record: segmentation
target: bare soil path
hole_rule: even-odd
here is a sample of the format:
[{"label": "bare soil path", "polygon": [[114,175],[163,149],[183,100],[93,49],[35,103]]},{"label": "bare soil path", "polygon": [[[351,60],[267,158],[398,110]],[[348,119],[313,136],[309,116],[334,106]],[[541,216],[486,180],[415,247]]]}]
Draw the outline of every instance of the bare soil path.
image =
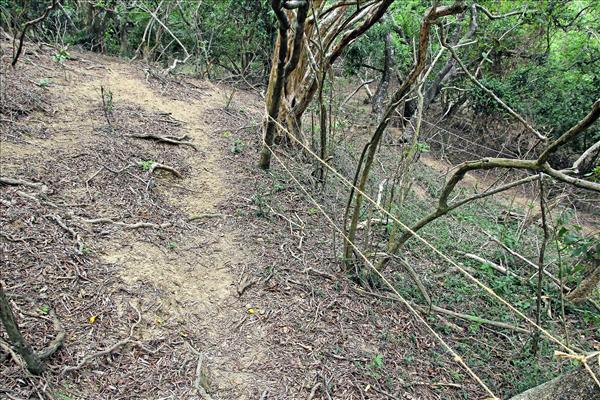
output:
[{"label": "bare soil path", "polygon": [[[147,351],[116,349],[109,361],[119,364],[98,374],[68,373],[46,388],[52,396],[63,395],[67,398],[127,398],[134,393],[141,398],[185,398],[205,391],[215,398],[255,398],[263,385],[255,370],[264,357],[260,346],[262,331],[257,329],[241,334],[238,326],[253,316],[237,293],[241,266],[253,262],[245,249],[244,236],[221,209],[233,195],[227,180],[231,173],[222,161],[223,147],[216,139],[215,114],[226,103],[228,92],[207,82],[167,89],[138,65],[130,65],[120,60],[79,53],[62,68],[49,60],[49,54],[38,54],[34,61],[20,71],[5,70],[5,80],[16,82],[26,70],[30,82],[50,81],[43,92],[45,112],[35,111],[17,117],[18,124],[2,129],[2,174],[50,184],[53,204],[75,203],[75,209],[55,211],[74,230],[89,229],[89,235],[82,234],[85,247],[106,271],[119,274],[89,287],[96,296],[86,311],[52,305],[68,330],[66,364],[72,364],[122,338],[135,320],[135,309],[141,312],[141,321],[135,328],[132,339],[140,342]],[[196,147],[172,145],[134,138],[119,142],[128,133],[145,134],[159,126],[162,135],[183,136]],[[171,225],[163,229],[122,229],[110,223],[84,223],[88,220],[103,218],[125,223],[145,222]],[[144,161],[168,164],[182,172],[183,178],[177,179],[165,171],[139,171]],[[9,289],[17,287],[18,261],[10,258],[15,274],[10,266],[0,277]],[[4,228],[18,227],[19,217],[11,213],[17,204],[6,201]],[[101,88],[111,95],[109,115],[113,128],[109,127],[102,108]],[[51,131],[50,137],[12,134],[25,125],[30,129]],[[118,179],[125,173],[146,184],[145,193]],[[130,166],[121,164],[131,142],[140,147],[138,153],[129,154]],[[106,149],[102,162],[79,165],[73,160],[91,160]],[[128,190],[134,194],[132,208],[120,208]],[[153,222],[152,208],[164,210],[166,218]],[[52,177],[54,169],[69,169],[69,177]],[[108,360],[100,358],[89,363],[94,372]],[[72,322],[88,334],[82,337],[69,330]],[[130,364],[127,378],[120,377],[124,364]],[[31,391],[39,391],[39,385],[31,382]],[[73,185],[57,187],[72,178]],[[82,289],[79,296],[91,295]],[[109,152],[107,142],[115,146]]]}]

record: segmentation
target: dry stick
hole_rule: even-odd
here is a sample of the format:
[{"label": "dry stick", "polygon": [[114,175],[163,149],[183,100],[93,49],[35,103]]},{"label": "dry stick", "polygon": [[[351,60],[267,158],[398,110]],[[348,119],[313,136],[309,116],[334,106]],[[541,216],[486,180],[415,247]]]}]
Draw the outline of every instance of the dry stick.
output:
[{"label": "dry stick", "polygon": [[197,147],[193,143],[182,140],[186,138],[186,135],[182,138],[177,138],[166,136],[161,136],[154,134],[128,134],[127,137],[143,139],[155,140],[159,142],[163,142],[175,145],[184,145],[192,147],[193,149],[197,151]]},{"label": "dry stick", "polygon": [[263,145],[270,151],[273,156],[281,165],[295,183],[306,195],[319,210],[327,220],[332,227],[353,247],[354,251],[362,257],[365,262],[391,290],[398,298],[409,310],[427,329],[452,356],[454,361],[460,364],[487,393],[491,395],[494,400],[498,398],[454,350],[427,322],[421,315],[396,289],[388,280],[371,262],[347,236],[344,232],[323,209],[308,191],[297,179],[286,166],[282,160],[277,155],[270,146],[263,141]]},{"label": "dry stick", "polygon": [[[539,254],[538,264],[539,266],[538,272],[536,300],[536,322],[539,326],[541,322],[541,308],[542,286],[542,282],[544,266],[544,258],[546,246],[549,236],[549,231],[546,219],[546,206],[543,182],[543,178],[540,172],[539,184],[541,217],[544,235]],[[538,344],[540,336],[540,332],[538,329],[535,333],[533,338],[532,349],[533,354],[536,355],[538,350]]]},{"label": "dry stick", "polygon": [[464,257],[472,259],[484,264],[488,265],[493,269],[504,274],[507,274],[520,279],[520,277],[516,274],[511,271],[508,270],[508,268],[502,266],[490,261],[483,258],[474,254],[457,251],[457,253],[463,255]]},{"label": "dry stick", "polygon": [[138,316],[138,320],[131,326],[129,334],[127,338],[120,341],[105,349],[95,353],[86,356],[75,366],[65,366],[61,373],[63,375],[69,372],[81,369],[84,366],[92,360],[98,357],[109,354],[128,343],[132,342],[133,331],[141,321],[142,318],[141,313],[138,308],[134,306],[130,302],[130,306],[137,312]]},{"label": "dry stick", "polygon": [[16,53],[11,64],[13,68],[16,64],[22,51],[25,36],[28,29],[32,26],[44,20],[48,15],[58,4],[58,0],[52,0],[51,5],[46,8],[41,16],[33,20],[27,22],[24,26],[19,39],[19,44]]},{"label": "dry stick", "polygon": [[[549,332],[541,327],[506,300],[450,258],[430,243],[420,235],[384,208],[380,206],[367,194],[360,189],[327,163],[319,158],[311,149],[305,147],[308,153],[310,154],[323,164],[347,186],[356,191],[364,196],[366,200],[374,204],[386,215],[417,239],[453,266],[468,279],[519,316],[542,333],[553,342],[564,349],[571,354],[577,356],[577,352],[567,345],[555,337]],[[600,110],[600,100],[593,105],[593,111],[589,114],[578,124],[565,133],[559,139],[549,146],[545,153],[550,153],[555,150],[555,143],[567,141],[566,137],[572,137],[583,130],[592,123]],[[284,127],[277,122],[278,126],[299,143],[302,143]],[[596,382],[598,380],[585,363],[586,368],[590,373]],[[375,269],[376,273],[381,275],[380,271]],[[367,260],[367,264],[372,265],[370,261]],[[286,168],[280,159],[279,161]],[[273,153],[273,149],[269,150]]]}]

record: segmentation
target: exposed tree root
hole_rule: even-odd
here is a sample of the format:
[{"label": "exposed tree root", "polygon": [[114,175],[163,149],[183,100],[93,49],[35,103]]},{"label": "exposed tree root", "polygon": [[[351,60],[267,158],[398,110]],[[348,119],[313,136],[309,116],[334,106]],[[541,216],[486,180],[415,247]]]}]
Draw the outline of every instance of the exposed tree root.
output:
[{"label": "exposed tree root", "polygon": [[0,176],[0,184],[6,185],[17,186],[25,186],[34,188],[39,189],[43,191],[47,191],[47,188],[43,183],[39,182],[34,182],[23,180],[17,178],[13,178],[2,176]]},{"label": "exposed tree root", "polygon": [[109,354],[121,347],[131,342],[137,344],[140,342],[132,341],[133,331],[141,321],[142,317],[140,312],[137,308],[130,304],[134,308],[138,315],[137,321],[131,326],[129,335],[127,338],[120,341],[105,349],[95,353],[86,356],[75,366],[65,366],[62,371],[63,375],[69,372],[75,371],[80,369],[94,359],[101,356]]},{"label": "exposed tree root", "polygon": [[66,334],[66,332],[59,319],[52,309],[49,314],[53,321],[53,326],[57,333],[55,338],[52,340],[50,344],[39,352],[38,351],[38,355],[41,360],[45,360],[51,356],[55,353],[63,346]]},{"label": "exposed tree root", "polygon": [[9,343],[5,342],[4,340],[0,338],[0,348],[9,354],[13,360],[19,367],[24,368],[26,367],[26,364],[12,348]]},{"label": "exposed tree root", "polygon": [[229,215],[217,213],[204,213],[206,214],[201,214],[189,217],[187,221],[190,222],[206,218],[222,218],[224,219]]},{"label": "exposed tree root", "polygon": [[84,243],[81,237],[76,231],[71,228],[67,226],[60,216],[56,215],[46,215],[46,217],[51,219],[55,221],[55,222],[72,236],[76,241],[78,246],[78,250],[80,254],[82,254],[85,247]]},{"label": "exposed tree root", "polygon": [[190,142],[189,141],[189,137],[185,135],[181,137],[169,136],[161,136],[154,134],[128,134],[127,137],[142,139],[155,140],[155,141],[167,143],[175,145],[183,145],[192,147],[196,151],[198,150],[197,146]]},{"label": "exposed tree root", "polygon": [[207,400],[212,400],[212,397],[207,393],[206,388],[208,385],[207,379],[208,381],[207,371],[203,367],[203,363],[204,355],[193,347],[189,342],[186,342],[193,353],[198,356],[198,360],[196,370],[196,374],[194,382],[194,387],[202,399]]},{"label": "exposed tree root", "polygon": [[112,224],[124,227],[126,229],[132,229],[151,228],[160,229],[172,226],[172,224],[167,222],[168,223],[158,224],[146,222],[139,222],[132,224],[125,223],[120,221],[115,221],[109,218],[86,219],[81,217],[75,217],[83,222],[91,224]]},{"label": "exposed tree root", "polygon": [[171,172],[173,174],[179,178],[183,178],[182,174],[179,171],[172,167],[156,162],[152,164],[148,170],[147,174],[150,175],[156,170],[159,169]]}]

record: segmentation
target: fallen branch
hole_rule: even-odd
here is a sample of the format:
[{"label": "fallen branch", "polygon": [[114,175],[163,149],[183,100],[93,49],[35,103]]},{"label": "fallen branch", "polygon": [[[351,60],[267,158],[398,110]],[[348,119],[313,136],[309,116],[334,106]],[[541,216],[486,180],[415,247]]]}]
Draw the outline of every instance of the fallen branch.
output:
[{"label": "fallen branch", "polygon": [[[434,312],[477,323],[494,326],[526,334],[530,334],[531,332],[524,328],[506,323],[487,319],[467,314],[460,313],[437,306],[433,305],[422,305],[412,302],[408,302],[414,307],[425,313]],[[360,293],[369,295],[386,300],[401,301],[397,298],[378,294],[373,292],[369,292],[357,287],[353,288]]]},{"label": "fallen branch", "polygon": [[125,339],[120,341],[105,349],[95,353],[86,356],[75,366],[68,366],[64,367],[61,373],[64,374],[80,369],[94,359],[111,353],[117,349],[132,341],[133,331],[141,321],[142,317],[140,312],[137,308],[130,304],[138,314],[138,320],[131,326],[129,336]]},{"label": "fallen branch", "polygon": [[183,138],[178,138],[170,136],[161,136],[154,134],[128,134],[127,137],[142,139],[154,140],[175,145],[183,145],[192,147],[193,149],[197,151],[197,146],[192,143],[188,141],[184,141],[189,138],[186,136],[181,137]]},{"label": "fallen branch", "polygon": [[478,256],[474,254],[466,253],[462,252],[458,252],[458,253],[463,255],[464,257],[472,259],[477,261],[483,264],[488,265],[493,269],[504,274],[507,274],[517,278],[519,278],[519,276],[514,273],[513,272],[508,270],[506,267],[502,266]]}]

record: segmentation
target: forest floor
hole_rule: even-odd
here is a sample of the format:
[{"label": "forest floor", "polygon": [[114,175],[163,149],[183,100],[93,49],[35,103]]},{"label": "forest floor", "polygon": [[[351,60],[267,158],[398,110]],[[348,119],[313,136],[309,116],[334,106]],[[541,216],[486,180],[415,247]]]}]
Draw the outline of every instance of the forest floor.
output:
[{"label": "forest floor", "polygon": [[[31,47],[14,70],[8,66],[10,50],[3,44],[2,70],[1,175],[37,184],[0,185],[2,262],[0,279],[12,303],[24,335],[37,348],[43,348],[62,328],[67,334],[62,348],[48,360],[48,371],[38,378],[26,372],[5,345],[0,346],[0,398],[105,399],[148,398],[157,399],[209,398],[218,399],[402,399],[481,398],[484,394],[406,310],[394,302],[366,294],[339,271],[340,241],[330,240],[331,232],[308,199],[276,168],[267,175],[255,167],[263,105],[259,95],[223,85],[187,78],[169,79],[145,65],[73,50],[70,59],[56,63],[54,49]],[[482,361],[471,365],[506,392],[512,391],[519,369],[497,371]],[[430,320],[457,334],[452,343],[459,345],[465,336],[502,338],[494,331],[470,332],[472,328],[430,316]],[[324,192],[322,200],[335,207],[342,198]],[[500,358],[505,349],[494,343],[489,352]],[[62,327],[52,324],[54,312]],[[293,161],[283,152],[278,156]]]}]

